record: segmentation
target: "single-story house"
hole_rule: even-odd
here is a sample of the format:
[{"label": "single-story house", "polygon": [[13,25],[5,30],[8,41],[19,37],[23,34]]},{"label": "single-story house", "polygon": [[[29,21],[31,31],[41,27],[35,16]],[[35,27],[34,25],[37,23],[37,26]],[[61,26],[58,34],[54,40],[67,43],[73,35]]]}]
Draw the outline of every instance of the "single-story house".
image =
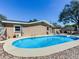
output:
[{"label": "single-story house", "polygon": [[67,28],[63,28],[61,29],[62,33],[73,34],[79,34],[79,28],[76,29],[75,27],[65,27]]},{"label": "single-story house", "polygon": [[15,21],[9,20],[5,20],[1,21],[2,25],[6,30],[7,38],[12,38],[18,36],[25,36],[23,37],[27,36],[31,36],[42,35],[55,34],[55,29],[53,25],[46,21],[45,20],[33,22],[28,23],[28,22]]}]

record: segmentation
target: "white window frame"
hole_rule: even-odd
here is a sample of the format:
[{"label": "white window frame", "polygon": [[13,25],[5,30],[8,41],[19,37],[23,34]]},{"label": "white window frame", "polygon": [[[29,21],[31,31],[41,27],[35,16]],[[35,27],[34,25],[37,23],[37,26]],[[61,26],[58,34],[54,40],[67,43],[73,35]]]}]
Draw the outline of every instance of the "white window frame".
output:
[{"label": "white window frame", "polygon": [[[14,25],[14,32],[21,32],[21,25]],[[20,27],[20,31],[15,31],[15,27],[18,26]]]}]

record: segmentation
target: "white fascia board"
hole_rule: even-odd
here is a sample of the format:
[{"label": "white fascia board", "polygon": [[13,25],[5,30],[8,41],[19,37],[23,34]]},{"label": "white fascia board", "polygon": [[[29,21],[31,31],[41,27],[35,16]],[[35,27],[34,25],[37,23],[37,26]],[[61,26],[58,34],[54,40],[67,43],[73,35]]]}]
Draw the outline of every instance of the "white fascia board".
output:
[{"label": "white fascia board", "polygon": [[28,23],[22,22],[10,21],[1,21],[4,23],[12,23],[23,24],[32,24],[42,22],[42,21],[30,22]]},{"label": "white fascia board", "polygon": [[55,26],[53,25],[47,21],[45,20],[39,20],[41,21],[32,22],[27,24],[32,24],[36,23],[43,22],[53,27]]},{"label": "white fascia board", "polygon": [[9,21],[2,21],[2,23],[10,23],[14,24],[12,23],[21,24],[27,24],[22,22],[21,22]]},{"label": "white fascia board", "polygon": [[10,21],[1,21],[4,23],[10,23],[14,24],[12,23],[21,24],[28,24],[28,25],[37,23],[42,22],[43,22],[53,27],[55,27],[47,21],[45,20],[41,20],[39,21],[27,23],[22,22]]}]

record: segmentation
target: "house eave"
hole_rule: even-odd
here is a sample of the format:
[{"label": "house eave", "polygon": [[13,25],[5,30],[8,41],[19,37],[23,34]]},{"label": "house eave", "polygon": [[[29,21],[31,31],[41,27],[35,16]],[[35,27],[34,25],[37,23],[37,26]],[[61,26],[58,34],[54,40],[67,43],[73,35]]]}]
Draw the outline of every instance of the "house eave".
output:
[{"label": "house eave", "polygon": [[0,22],[4,23],[13,24],[19,24],[30,25],[40,23],[44,23],[48,25],[49,26],[53,27],[55,26],[49,23],[49,22],[45,20],[33,22],[28,23],[26,22],[22,22],[10,21],[6,21],[4,20]]}]

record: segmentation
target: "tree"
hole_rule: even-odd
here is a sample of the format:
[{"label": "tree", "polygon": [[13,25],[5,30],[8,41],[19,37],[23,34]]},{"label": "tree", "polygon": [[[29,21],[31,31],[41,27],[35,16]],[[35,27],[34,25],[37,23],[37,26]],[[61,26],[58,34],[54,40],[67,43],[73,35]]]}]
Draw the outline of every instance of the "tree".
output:
[{"label": "tree", "polygon": [[61,28],[61,26],[56,23],[53,23],[53,25],[57,28]]},{"label": "tree", "polygon": [[58,26],[58,24],[57,23],[53,23],[54,26]]},{"label": "tree", "polygon": [[76,27],[76,24],[71,24],[73,25],[66,25],[63,27]]},{"label": "tree", "polygon": [[36,19],[32,19],[34,20],[30,20],[27,22],[35,22],[39,20]]},{"label": "tree", "polygon": [[3,20],[7,20],[7,18],[1,14],[0,15],[0,27],[2,27],[2,25],[1,21]]},{"label": "tree", "polygon": [[73,27],[73,25],[66,25],[64,26],[65,28],[69,27]]},{"label": "tree", "polygon": [[59,22],[63,22],[64,24],[72,22],[76,24],[78,29],[79,21],[79,1],[76,0],[74,1],[74,0],[70,2],[72,3],[65,5],[65,6],[62,12],[60,13],[59,18]]},{"label": "tree", "polygon": [[7,17],[6,17],[1,14],[0,15],[0,21],[5,20],[7,20]]}]

